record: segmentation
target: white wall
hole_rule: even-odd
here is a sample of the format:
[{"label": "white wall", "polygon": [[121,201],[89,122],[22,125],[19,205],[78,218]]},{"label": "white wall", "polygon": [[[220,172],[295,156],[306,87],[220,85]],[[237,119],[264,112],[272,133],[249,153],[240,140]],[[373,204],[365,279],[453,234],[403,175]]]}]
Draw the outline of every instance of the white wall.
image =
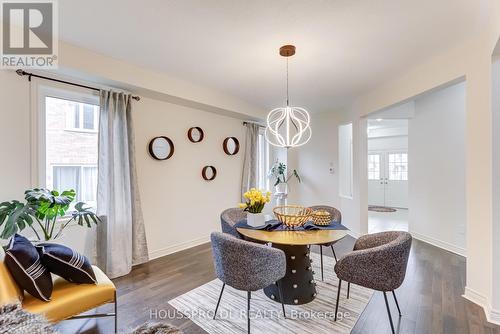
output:
[{"label": "white wall", "polygon": [[381,82],[376,88],[357,97],[345,119],[354,122],[359,129],[354,137],[355,147],[354,158],[359,170],[354,181],[354,199],[342,206],[344,216],[349,215],[358,221],[351,224],[357,225],[359,233],[367,233],[368,217],[364,214],[367,204],[367,186],[366,163],[367,150],[366,143],[366,117],[372,113],[397,104],[403,103],[430,90],[466,78],[466,126],[465,131],[466,145],[465,161],[466,203],[466,242],[467,256],[465,297],[483,307],[488,319],[500,324],[500,309],[492,309],[493,301],[492,286],[498,282],[493,280],[492,263],[499,260],[493,257],[493,242],[491,236],[493,232],[492,205],[492,139],[491,94],[491,56],[500,35],[500,1],[489,1],[484,3],[484,17],[478,24],[478,34],[447,50],[422,61],[406,69],[399,75]]},{"label": "white wall", "polygon": [[[492,100],[493,122],[493,223],[493,257],[496,259],[500,259],[500,58],[494,62],[492,69]],[[500,310],[500,283],[500,261],[493,261],[493,275],[495,284],[493,284],[493,309]],[[496,46],[500,48],[500,41]]]},{"label": "white wall", "polygon": [[465,254],[466,241],[465,236],[465,120],[465,82],[428,94],[415,100],[415,116],[409,122],[409,229],[416,237],[427,241],[460,254]]},{"label": "white wall", "polygon": [[[338,146],[338,124],[337,115],[333,112],[329,113],[316,113],[311,115],[311,126],[313,134],[309,142],[305,145],[301,147],[289,150],[288,155],[290,167],[298,170],[303,182],[299,185],[294,181],[291,182],[289,193],[290,191],[288,204],[315,205],[324,204],[339,207],[340,203],[339,199],[338,178],[337,174],[338,170],[338,160],[337,156]],[[329,170],[333,168],[333,173]]]},{"label": "white wall", "polygon": [[377,151],[398,150],[408,150],[408,136],[390,136],[392,137],[368,138],[368,151]]},{"label": "white wall", "polygon": [[[229,207],[234,207],[240,200],[240,185],[242,166],[243,149],[235,156],[228,156],[223,152],[222,145],[224,138],[231,136],[237,137],[244,148],[244,128],[240,120],[146,98],[134,104],[134,113],[138,176],[149,248],[151,256],[155,257],[170,253],[182,247],[208,241],[209,233],[220,228],[219,216],[221,211]],[[157,135],[166,135],[174,141],[175,153],[172,158],[164,162],[153,160],[146,151],[149,140]],[[199,126],[204,130],[205,138],[201,143],[191,143],[187,137],[187,130],[193,126]],[[217,178],[209,183],[201,178],[201,171],[204,165],[214,165],[217,169]]]},{"label": "white wall", "polygon": [[2,160],[0,167],[1,182],[0,189],[0,201],[11,199],[17,199],[22,200],[24,197],[24,190],[30,186],[31,182],[30,167],[31,163],[30,142],[31,138],[30,133],[29,90],[28,80],[19,79],[19,76],[12,71],[6,71],[0,70],[0,138],[0,153]]}]

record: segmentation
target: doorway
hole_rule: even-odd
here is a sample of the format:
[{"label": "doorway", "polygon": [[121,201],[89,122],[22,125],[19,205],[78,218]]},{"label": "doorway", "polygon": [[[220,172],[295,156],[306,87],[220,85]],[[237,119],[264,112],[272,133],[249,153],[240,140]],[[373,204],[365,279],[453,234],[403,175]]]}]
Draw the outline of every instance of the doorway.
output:
[{"label": "doorway", "polygon": [[391,230],[408,230],[408,146],[408,119],[382,119],[368,119],[368,155],[367,159],[368,165],[368,175],[369,233]]},{"label": "doorway", "polygon": [[399,208],[408,209],[408,154],[407,150],[390,150],[388,151],[371,151],[368,155],[368,159],[369,205],[374,206],[394,208]]}]

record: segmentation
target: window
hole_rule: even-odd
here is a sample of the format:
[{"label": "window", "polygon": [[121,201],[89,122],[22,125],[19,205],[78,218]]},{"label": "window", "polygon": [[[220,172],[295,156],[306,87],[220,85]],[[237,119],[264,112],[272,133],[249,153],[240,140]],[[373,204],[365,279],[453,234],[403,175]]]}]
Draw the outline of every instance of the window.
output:
[{"label": "window", "polygon": [[98,97],[90,94],[63,90],[47,87],[40,87],[39,105],[41,109],[39,127],[40,136],[39,155],[39,185],[61,192],[65,190],[74,189],[76,193],[75,202],[83,201],[92,207],[96,208],[97,184],[98,174],[97,170],[98,150],[98,122],[99,116]]},{"label": "window", "polygon": [[75,189],[76,193],[76,201],[82,201],[92,206],[96,204],[97,184],[97,166],[53,166],[53,188],[58,190]]},{"label": "window", "polygon": [[258,141],[258,159],[257,182],[257,188],[261,190],[266,190],[266,191],[270,189],[269,185],[269,181],[268,174],[270,168],[269,163],[269,145],[265,138],[264,128],[261,128],[259,132]]},{"label": "window", "polygon": [[348,123],[350,124],[340,125],[338,129],[339,143],[339,196],[347,198],[352,198],[353,178],[353,144],[352,140],[353,136],[353,128],[352,123]]},{"label": "window", "polygon": [[368,157],[368,179],[371,180],[380,180],[380,154],[369,154]]},{"label": "window", "polygon": [[388,155],[389,157],[389,161],[388,165],[389,171],[389,180],[402,181],[408,181],[408,157],[407,153],[392,153]]},{"label": "window", "polygon": [[[99,107],[96,105],[86,104],[68,100],[63,100],[66,105],[66,111],[65,115],[66,119],[66,130],[87,131],[98,131],[98,113]],[[58,100],[57,98],[47,97],[47,99]],[[51,101],[48,103],[56,104],[58,101]]]}]

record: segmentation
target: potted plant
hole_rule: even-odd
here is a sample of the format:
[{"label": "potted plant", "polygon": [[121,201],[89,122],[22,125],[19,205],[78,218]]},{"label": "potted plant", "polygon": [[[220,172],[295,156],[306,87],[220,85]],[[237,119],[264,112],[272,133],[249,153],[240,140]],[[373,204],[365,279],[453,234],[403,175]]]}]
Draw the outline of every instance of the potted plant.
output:
[{"label": "potted plant", "polygon": [[[42,189],[35,188],[25,191],[25,204],[16,200],[0,203],[0,227],[4,227],[0,235],[0,239],[7,239],[16,233],[28,227],[32,230],[39,241],[46,241],[55,239],[61,236],[64,229],[73,222],[81,226],[91,227],[92,223],[97,224],[101,219],[82,202],[75,203],[74,211],[68,212],[71,203],[74,201],[76,194],[74,190],[67,190],[60,193],[54,190]],[[67,220],[57,222],[61,218],[67,218]],[[56,224],[60,225],[56,230]]]},{"label": "potted plant", "polygon": [[286,164],[277,161],[270,170],[269,177],[275,179],[274,187],[277,194],[287,194],[288,189],[287,188],[288,183],[292,177],[295,177],[300,184],[301,179],[296,169],[295,169],[287,175],[287,171],[286,173],[287,168]]},{"label": "potted plant", "polygon": [[254,227],[261,226],[265,224],[265,217],[262,212],[266,203],[270,202],[270,192],[265,193],[259,190],[252,188],[243,195],[247,201],[244,203],[240,203],[239,207],[247,211],[247,224]]}]

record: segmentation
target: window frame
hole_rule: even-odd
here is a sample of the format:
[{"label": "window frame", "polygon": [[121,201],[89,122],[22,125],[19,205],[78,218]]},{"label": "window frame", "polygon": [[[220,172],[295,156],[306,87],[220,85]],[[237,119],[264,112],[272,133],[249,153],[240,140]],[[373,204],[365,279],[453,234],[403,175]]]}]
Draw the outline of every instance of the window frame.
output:
[{"label": "window frame", "polygon": [[[35,83],[32,88],[31,97],[32,101],[36,101],[36,103],[32,103],[31,110],[31,174],[31,184],[33,188],[38,187],[46,187],[46,105],[45,101],[46,97],[69,100],[81,103],[99,105],[100,98],[97,92],[86,89],[64,85],[56,83],[45,83],[43,84]],[[90,132],[98,132],[98,129]],[[83,132],[89,132],[88,130]]]},{"label": "window frame", "polygon": [[[83,169],[86,168],[98,168],[97,164],[54,164],[53,163],[52,168],[59,167],[78,167],[80,170],[80,175],[79,173],[80,181],[82,181],[83,175]],[[78,199],[78,191],[75,198],[75,201],[83,201],[86,203],[90,202],[92,201],[87,201],[84,199]],[[57,189],[61,191],[65,190],[67,189]],[[54,175],[54,170],[53,173]]]},{"label": "window frame", "polygon": [[[406,151],[394,151],[390,150],[392,151],[386,153],[387,155],[387,179],[388,181],[399,182],[404,182],[404,181],[408,182],[409,165],[408,156],[408,152]],[[406,164],[406,171],[398,171],[398,175],[402,176],[406,174],[406,178],[401,178],[395,179],[391,178],[391,165],[390,156],[393,155],[401,155],[401,157],[406,154],[406,161],[395,161],[392,163],[395,167],[396,164]]]},{"label": "window frame", "polygon": [[[80,104],[79,107],[78,121],[79,127],[76,127],[70,124],[74,123],[74,117],[70,122],[66,114],[66,126],[65,131],[81,132],[88,133],[94,133],[98,132],[98,121],[99,113],[98,108],[94,108],[93,113],[93,129],[88,129],[84,128],[84,111],[83,104]],[[81,101],[77,101],[70,99],[65,99],[74,102],[82,103]],[[61,98],[52,96],[50,97],[61,99]],[[88,104],[95,104],[93,103],[85,103]]]},{"label": "window frame", "polygon": [[[339,124],[337,129],[338,151],[339,165],[338,170],[339,180],[345,179],[345,177],[349,176],[349,180],[345,182],[346,189],[343,189],[343,184],[341,180],[339,183],[339,197],[351,200],[353,199],[354,185],[354,122],[347,122]],[[346,170],[350,171],[343,177],[342,173],[345,172],[343,168],[342,159],[341,155],[345,148],[342,147],[343,141],[341,137],[341,128],[350,126],[350,136],[349,141],[348,152],[349,156],[347,157],[348,161],[348,165]],[[343,190],[347,190],[346,194]]]},{"label": "window frame", "polygon": [[[382,180],[382,170],[383,166],[382,161],[382,153],[378,152],[369,152],[368,155],[367,166],[368,164],[367,172],[367,176],[369,181],[378,181]],[[377,156],[378,158],[378,170],[370,170],[370,156]],[[371,174],[369,173],[376,173],[374,172],[378,172],[378,178],[370,178]]]}]

